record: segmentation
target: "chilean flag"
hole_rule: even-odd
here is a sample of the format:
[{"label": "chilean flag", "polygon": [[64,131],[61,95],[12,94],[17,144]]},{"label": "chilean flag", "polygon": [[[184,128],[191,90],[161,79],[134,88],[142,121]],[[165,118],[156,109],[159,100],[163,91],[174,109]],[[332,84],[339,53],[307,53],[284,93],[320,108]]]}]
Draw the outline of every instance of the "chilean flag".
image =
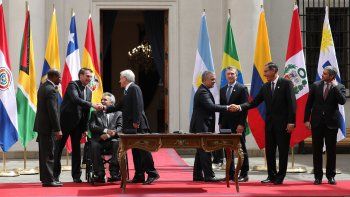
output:
[{"label": "chilean flag", "polygon": [[[78,40],[76,30],[75,13],[73,12],[72,14],[69,32],[68,39],[68,43],[67,50],[66,59],[64,67],[61,85],[62,85],[62,92],[64,96],[66,89],[70,81],[74,80],[78,80],[78,73],[81,68],[80,65],[80,57],[78,45]],[[66,148],[68,152],[72,152],[70,136],[66,143]]]},{"label": "chilean flag", "polygon": [[311,131],[306,128],[304,124],[304,112],[309,92],[309,88],[307,75],[304,56],[303,49],[300,27],[300,23],[298,10],[298,6],[295,4],[292,18],[288,46],[286,57],[285,69],[284,73],[284,77],[292,81],[294,85],[294,91],[296,96],[297,102],[296,122],[296,126],[295,130],[291,133],[290,147],[295,147],[293,146],[311,135]]},{"label": "chilean flag", "polygon": [[14,82],[10,64],[7,41],[3,8],[2,0],[0,0],[0,146],[3,152],[7,152],[13,144],[18,141],[18,125],[17,114],[16,95],[14,87]]}]

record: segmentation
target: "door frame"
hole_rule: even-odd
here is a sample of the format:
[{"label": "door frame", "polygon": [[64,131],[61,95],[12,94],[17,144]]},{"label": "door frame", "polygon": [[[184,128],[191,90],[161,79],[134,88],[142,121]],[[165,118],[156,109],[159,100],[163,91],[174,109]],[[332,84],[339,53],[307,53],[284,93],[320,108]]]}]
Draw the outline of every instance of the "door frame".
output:
[{"label": "door frame", "polygon": [[164,82],[165,94],[165,124],[169,124],[167,131],[172,131],[179,130],[180,126],[180,85],[179,81],[180,77],[179,64],[179,48],[178,43],[179,43],[178,20],[178,0],[126,0],[122,1],[100,0],[92,0],[91,11],[92,19],[96,27],[95,34],[95,40],[97,37],[100,42],[96,42],[96,50],[101,54],[100,46],[101,44],[101,29],[100,18],[101,10],[167,10],[168,12],[168,60],[168,66],[165,64],[165,78]]}]

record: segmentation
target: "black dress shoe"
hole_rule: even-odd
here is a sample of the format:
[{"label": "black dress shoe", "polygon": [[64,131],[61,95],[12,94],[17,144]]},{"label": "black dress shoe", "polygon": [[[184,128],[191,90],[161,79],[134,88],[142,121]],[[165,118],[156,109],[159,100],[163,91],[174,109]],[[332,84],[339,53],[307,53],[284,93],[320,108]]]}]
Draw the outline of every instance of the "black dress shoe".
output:
[{"label": "black dress shoe", "polygon": [[336,185],[336,182],[333,176],[332,178],[328,178],[328,183],[332,185]]},{"label": "black dress shoe", "polygon": [[315,185],[319,185],[322,184],[322,180],[320,179],[315,179],[313,184]]},{"label": "black dress shoe", "polygon": [[275,185],[279,185],[283,184],[283,180],[277,179],[272,183]]},{"label": "black dress shoe", "polygon": [[261,181],[261,183],[265,184],[270,183],[274,183],[275,181],[275,180],[268,177],[267,179]]},{"label": "black dress shoe", "polygon": [[248,175],[246,176],[239,176],[238,178],[238,182],[247,182],[249,179]]},{"label": "black dress shoe", "polygon": [[193,181],[204,181],[204,178],[202,177],[195,177],[194,176]]},{"label": "black dress shoe", "polygon": [[134,177],[133,179],[128,181],[128,183],[142,183],[146,180],[144,178],[140,178]]},{"label": "black dress shoe", "polygon": [[147,185],[148,185],[152,183],[161,177],[157,174],[157,176],[153,177],[148,177],[146,181],[142,184]]},{"label": "black dress shoe", "polygon": [[121,180],[121,177],[119,176],[113,176],[109,177],[107,181],[110,182],[116,182]]},{"label": "black dress shoe", "polygon": [[62,187],[63,184],[61,183],[59,183],[55,181],[54,182],[42,183],[42,187]]},{"label": "black dress shoe", "polygon": [[79,178],[75,179],[73,179],[73,182],[76,183],[82,183],[82,180]]},{"label": "black dress shoe", "polygon": [[223,181],[226,179],[224,178],[211,177],[211,178],[206,179],[203,181],[208,182],[218,182]]}]

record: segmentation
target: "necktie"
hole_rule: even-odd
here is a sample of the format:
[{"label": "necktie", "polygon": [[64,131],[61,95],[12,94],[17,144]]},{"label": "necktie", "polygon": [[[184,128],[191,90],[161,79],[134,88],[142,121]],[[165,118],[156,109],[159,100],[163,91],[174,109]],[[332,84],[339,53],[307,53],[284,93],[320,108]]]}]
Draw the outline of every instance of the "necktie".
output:
[{"label": "necktie", "polygon": [[328,83],[327,84],[323,95],[324,101],[327,97],[330,89],[330,84]]},{"label": "necktie", "polygon": [[126,95],[127,94],[127,90],[124,90],[124,95]]},{"label": "necktie", "polygon": [[86,87],[84,87],[83,94],[84,99],[85,101],[87,97],[86,94]]},{"label": "necktie", "polygon": [[231,93],[232,86],[229,85],[227,89],[226,95],[226,99],[228,103]]},{"label": "necktie", "polygon": [[274,94],[275,84],[273,81],[271,84],[271,90],[272,96]]}]

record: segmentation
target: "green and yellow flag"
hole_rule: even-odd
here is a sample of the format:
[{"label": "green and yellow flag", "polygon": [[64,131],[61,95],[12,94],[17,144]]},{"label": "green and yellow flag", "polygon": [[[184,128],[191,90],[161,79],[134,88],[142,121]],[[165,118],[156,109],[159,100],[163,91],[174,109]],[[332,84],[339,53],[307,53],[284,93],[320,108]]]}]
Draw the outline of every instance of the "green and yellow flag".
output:
[{"label": "green and yellow flag", "polygon": [[33,43],[30,25],[30,15],[29,10],[27,7],[26,17],[22,42],[20,60],[19,71],[18,84],[18,88],[16,96],[17,103],[18,121],[18,130],[20,142],[25,149],[30,141],[36,137],[37,133],[33,132],[33,128],[35,119],[37,103],[37,96],[35,66],[34,58],[34,54]]}]

